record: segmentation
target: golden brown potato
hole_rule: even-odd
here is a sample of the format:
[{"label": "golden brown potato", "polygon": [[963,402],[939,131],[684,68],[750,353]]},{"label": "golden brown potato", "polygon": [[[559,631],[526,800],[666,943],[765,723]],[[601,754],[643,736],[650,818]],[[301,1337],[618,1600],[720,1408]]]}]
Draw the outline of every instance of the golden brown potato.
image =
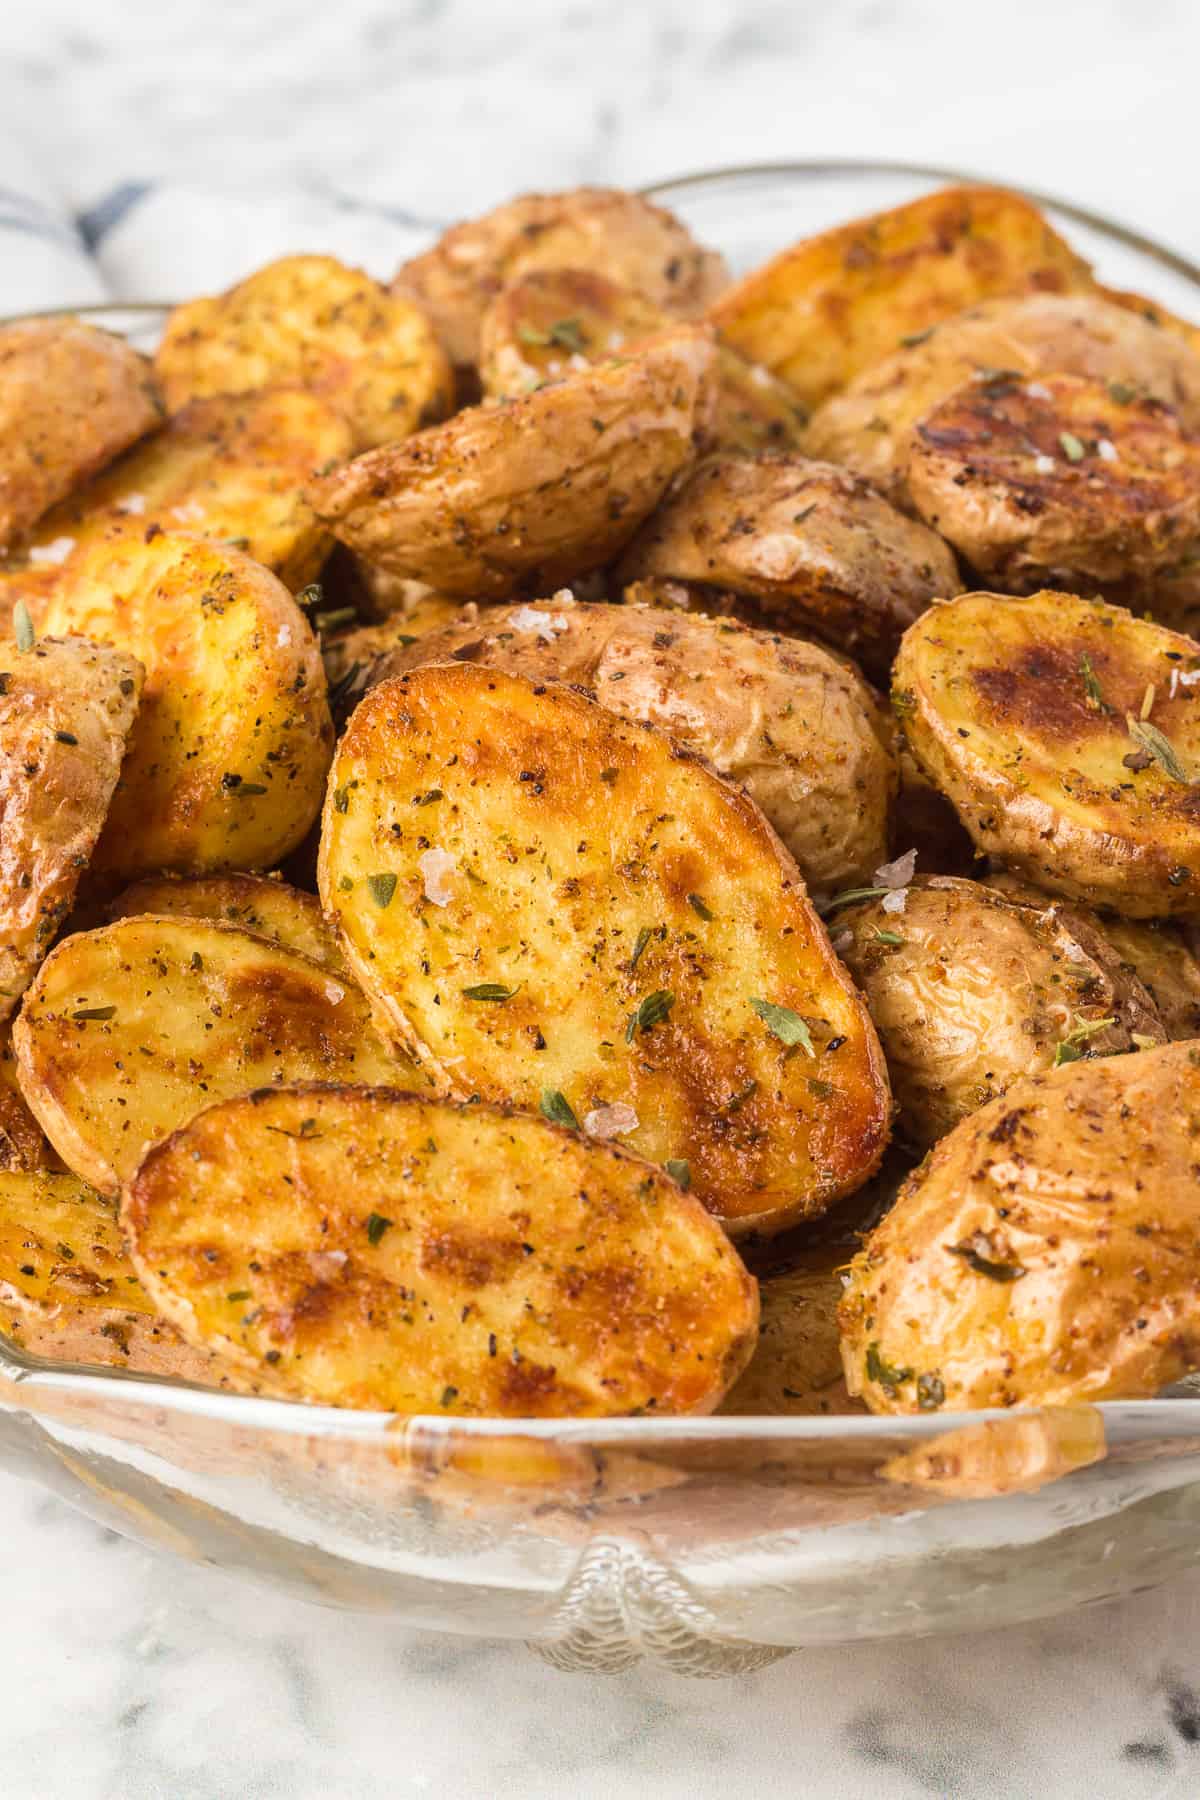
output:
[{"label": "golden brown potato", "polygon": [[1115,953],[1148,991],[1162,1020],[1169,1041],[1200,1039],[1200,963],[1195,952],[1194,934],[1162,921],[1135,921],[1107,916],[1099,922]]},{"label": "golden brown potato", "polygon": [[15,1056],[11,1041],[12,1020],[6,1020],[0,1027],[0,1171],[27,1171],[58,1166],[58,1159],[25,1102],[18,1083]]},{"label": "golden brown potato", "polygon": [[441,629],[461,620],[474,621],[487,616],[491,608],[431,594],[405,614],[398,612],[375,623],[358,626],[322,641],[322,654],[332,707],[336,701],[346,716],[382,662],[393,653],[407,648],[426,636],[440,636]]},{"label": "golden brown potato", "polygon": [[80,637],[34,639],[0,642],[0,1019],[9,1016],[70,910],[81,874],[93,853],[109,812],[142,691],[143,670],[133,657]]},{"label": "golden brown potato", "polygon": [[356,450],[394,441],[446,416],[454,400],[450,366],[425,314],[399,294],[390,294],[370,277],[330,256],[295,255],[268,264],[222,295],[192,301],[173,310],[155,358],[155,369],[169,409],[176,411],[197,398],[291,385],[318,395],[347,420]]},{"label": "golden brown potato", "polygon": [[829,465],[778,453],[764,453],[754,458],[720,457],[705,461],[682,488],[655,513],[621,559],[617,579],[631,583],[645,577],[695,583],[737,596],[739,602],[781,629],[815,633],[862,662],[869,672],[885,675],[902,631],[935,598],[960,592],[961,584],[951,551],[930,529],[902,516],[865,482]]},{"label": "golden brown potato", "polygon": [[1181,338],[1195,351],[1200,352],[1200,328],[1194,323],[1178,316],[1160,303],[1134,291],[1114,289],[1101,284],[1098,291],[1104,299],[1120,307],[1139,315],[1154,325]]},{"label": "golden brown potato", "polygon": [[952,187],[803,240],[726,289],[709,311],[724,338],[747,357],[786,379],[806,405],[815,406],[911,339],[920,338],[935,324],[992,296],[1035,290],[1064,293],[1092,288],[1089,268],[1054,231],[1040,212],[1020,195],[995,187]]},{"label": "golden brown potato", "polygon": [[895,666],[893,699],[912,752],[935,785],[950,798],[978,847],[1050,892],[1109,906],[1130,917],[1197,916],[1200,911],[1200,717],[1194,707],[1200,646],[1119,608],[1046,591],[1024,599],[973,593],[931,610],[906,633]]},{"label": "golden brown potato", "polygon": [[728,281],[723,258],[697,244],[684,225],[668,211],[633,193],[610,189],[586,188],[554,194],[521,195],[488,213],[447,230],[431,249],[400,267],[392,291],[411,296],[430,317],[454,364],[470,366],[478,362],[482,321],[489,305],[503,289],[530,270],[567,268],[601,273],[644,295],[648,301],[676,317],[697,317]]},{"label": "golden brown potato", "polygon": [[855,1261],[840,1314],[847,1385],[877,1412],[1043,1405],[1150,1395],[1200,1364],[1200,1266],[1195,1207],[1196,1118],[1200,1110],[1200,1052],[1195,1045],[1171,1044],[1130,1056],[1078,1062],[1021,1081],[955,1129],[919,1167]]},{"label": "golden brown potato", "polygon": [[562,594],[538,606],[499,607],[428,634],[379,661],[372,682],[429,662],[465,660],[536,679],[548,677],[588,686],[600,704],[629,720],[653,723],[702,756],[723,776],[746,787],[790,852],[809,886],[827,894],[864,878],[886,855],[889,806],[896,789],[895,757],[874,696],[856,672],[817,646],[750,629],[736,622],[627,606],[576,605]]},{"label": "golden brown potato", "polygon": [[167,875],[145,877],[122,892],[106,909],[109,921],[149,914],[208,920],[233,925],[297,951],[345,980],[351,978],[336,936],[326,921],[316,897],[273,877],[240,873],[188,879]]},{"label": "golden brown potato", "polygon": [[312,630],[279,579],[238,551],[186,535],[161,533],[148,543],[127,534],[93,545],[73,563],[73,577],[47,603],[44,622],[51,631],[77,631],[132,651],[146,667],[146,686],[121,778],[95,859],[97,872],[110,881],[168,869],[192,872],[271,866],[302,840],[319,809],[333,740],[322,667]]},{"label": "golden brown potato", "polygon": [[866,1411],[862,1402],[849,1397],[842,1369],[837,1309],[843,1290],[840,1269],[848,1263],[851,1252],[846,1246],[805,1251],[788,1271],[759,1279],[760,1323],[755,1354],[717,1410],[729,1415],[841,1415]]},{"label": "golden brown potato", "polygon": [[600,565],[625,544],[693,454],[692,433],[698,400],[714,359],[711,339],[702,328],[682,328],[643,347],[636,357],[586,369],[515,401],[470,409],[400,445],[369,452],[311,484],[308,494],[316,511],[352,549],[395,573],[419,579],[445,594],[502,600],[524,587],[544,590]]},{"label": "golden brown potato", "polygon": [[0,554],[14,549],[45,512],[160,422],[161,408],[147,360],[119,337],[73,319],[41,319],[0,327]]},{"label": "golden brown potato", "polygon": [[904,889],[838,910],[831,921],[832,943],[862,991],[883,1046],[898,1110],[897,1130],[910,1143],[923,1150],[1020,1077],[1085,1057],[1105,1056],[1166,1042],[1166,1032],[1150,994],[1087,914],[1047,899],[1038,907],[964,878],[916,878]]},{"label": "golden brown potato", "polygon": [[121,1211],[137,1267],[150,1294],[187,1336],[286,1396],[322,1403],[392,1411],[544,1417],[709,1411],[744,1365],[753,1346],[758,1312],[756,1286],[713,1221],[668,1175],[611,1146],[584,1141],[537,1118],[428,1100],[391,1089],[307,1087],[257,1094],[206,1110],[149,1155],[126,1189]]},{"label": "golden brown potato", "polygon": [[49,955],[23,1005],[13,1033],[22,1091],[50,1140],[70,1169],[104,1193],[114,1194],[148,1149],[205,1104],[267,1084],[309,1079],[411,1082],[416,1078],[412,1067],[388,1054],[371,1027],[366,1003],[357,988],[299,953],[236,927],[183,917],[139,916],[70,937]]},{"label": "golden brown potato", "polygon": [[793,865],[754,804],[652,728],[632,726],[574,690],[460,662],[426,667],[377,686],[358,707],[335,756],[323,825],[319,878],[322,901],[338,921],[351,962],[396,1040],[413,1048],[446,1092],[514,1103],[626,1143],[652,1161],[686,1165],[693,1191],[733,1230],[777,1230],[862,1184],[881,1157],[890,1107],[880,1052],[864,1008],[832,952]]}]

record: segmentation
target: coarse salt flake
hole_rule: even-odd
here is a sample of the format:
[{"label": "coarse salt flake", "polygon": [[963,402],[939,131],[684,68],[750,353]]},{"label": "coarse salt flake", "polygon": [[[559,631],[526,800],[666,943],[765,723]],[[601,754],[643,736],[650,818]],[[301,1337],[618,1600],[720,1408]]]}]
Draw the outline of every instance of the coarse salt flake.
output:
[{"label": "coarse salt flake", "polygon": [[1048,474],[1053,473],[1056,465],[1054,459],[1045,453],[1041,453],[1035,459],[1034,466],[1036,471],[1041,474]]},{"label": "coarse salt flake", "polygon": [[1097,450],[1101,459],[1111,463],[1118,461],[1118,453],[1113,443],[1105,437],[1097,441]]},{"label": "coarse salt flake", "polygon": [[453,889],[448,883],[448,877],[457,869],[456,859],[442,848],[432,847],[419,856],[417,865],[423,878],[425,898],[441,908],[447,906],[453,896]]},{"label": "coarse salt flake", "polygon": [[278,628],[276,639],[276,647],[285,648],[291,645],[293,634],[291,625],[285,622]]},{"label": "coarse salt flake", "polygon": [[908,888],[904,887],[890,890],[881,900],[881,907],[883,911],[892,914],[904,913],[906,907]]},{"label": "coarse salt flake", "polygon": [[202,521],[205,516],[205,509],[195,501],[188,501],[171,509],[172,518],[183,524]]},{"label": "coarse salt flake", "polygon": [[63,564],[74,548],[76,540],[68,536],[61,536],[44,545],[31,546],[28,553],[30,562],[34,564]]},{"label": "coarse salt flake", "polygon": [[117,503],[116,510],[123,515],[132,516],[139,516],[144,515],[147,503],[145,494],[133,493],[125,496]]},{"label": "coarse salt flake", "polygon": [[1045,385],[1038,382],[1030,382],[1026,384],[1025,391],[1028,396],[1039,399],[1047,399],[1051,398],[1050,390]]},{"label": "coarse salt flake", "polygon": [[873,881],[874,885],[895,889],[907,886],[914,877],[918,850],[914,847],[891,862],[880,866],[874,872]]},{"label": "coarse salt flake", "polygon": [[586,1114],[583,1120],[583,1128],[586,1134],[595,1138],[605,1140],[631,1132],[638,1128],[639,1120],[635,1109],[626,1103],[614,1103],[593,1109]]},{"label": "coarse salt flake", "polygon": [[508,623],[513,630],[528,634],[535,634],[542,642],[552,642],[555,636],[569,629],[567,621],[561,616],[528,606],[521,606],[510,615]]}]

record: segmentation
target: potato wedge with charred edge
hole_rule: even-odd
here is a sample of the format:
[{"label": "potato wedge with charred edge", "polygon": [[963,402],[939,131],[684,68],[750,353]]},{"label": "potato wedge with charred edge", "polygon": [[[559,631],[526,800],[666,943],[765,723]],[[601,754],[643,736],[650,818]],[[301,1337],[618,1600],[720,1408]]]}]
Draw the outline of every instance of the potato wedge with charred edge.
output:
[{"label": "potato wedge with charred edge", "polygon": [[652,722],[707,758],[720,774],[745,786],[790,851],[809,886],[829,893],[864,879],[887,855],[888,814],[897,783],[891,732],[871,691],[856,672],[816,645],[752,630],[736,622],[627,606],[577,605],[560,595],[540,606],[488,609],[486,614],[426,635],[378,663],[372,682],[423,664],[462,659],[538,679],[546,676],[588,686],[602,706],[633,722]]},{"label": "potato wedge with charred edge", "polygon": [[906,890],[903,912],[886,912],[880,899],[844,907],[831,921],[832,942],[862,991],[880,1037],[898,1107],[897,1132],[923,1150],[1020,1077],[1081,1057],[1110,1055],[1165,1042],[1167,1035],[1152,998],[1088,914],[1047,897],[1041,905],[1027,904],[968,879],[916,878]]},{"label": "potato wedge with charred edge", "polygon": [[524,588],[544,590],[598,566],[623,546],[693,455],[692,433],[698,401],[714,360],[711,338],[703,328],[681,328],[643,347],[635,357],[586,369],[518,400],[469,410],[398,445],[371,451],[309,485],[308,496],[317,513],[350,548],[394,573],[426,581],[442,593],[481,599],[504,599]]},{"label": "potato wedge with charred edge", "polygon": [[1050,892],[1110,907],[1130,917],[1200,916],[1200,710],[1189,677],[1200,668],[1200,646],[1116,607],[1047,591],[1024,599],[975,592],[933,609],[907,632],[895,664],[893,701],[913,753],[936,786],[949,797],[978,847]]},{"label": "potato wedge with charred edge", "polygon": [[754,1355],[717,1410],[726,1415],[838,1415],[864,1412],[866,1407],[847,1393],[842,1366],[836,1310],[844,1290],[839,1271],[848,1263],[852,1251],[844,1245],[805,1251],[788,1271],[759,1278],[760,1324]]},{"label": "potato wedge with charred edge", "polygon": [[351,428],[356,450],[398,440],[448,414],[454,399],[450,365],[425,314],[399,294],[390,294],[368,275],[329,256],[297,255],[277,259],[219,296],[194,300],[173,310],[155,357],[155,369],[169,408],[174,412],[193,400],[219,394],[239,394],[279,385],[293,385],[319,396],[343,416]]},{"label": "potato wedge with charred edge", "polygon": [[504,288],[532,269],[568,269],[601,272],[645,296],[647,301],[679,318],[700,315],[728,280],[723,257],[699,245],[678,218],[639,195],[615,189],[583,188],[557,194],[524,194],[480,217],[449,228],[432,248],[402,266],[393,281],[393,291],[411,297],[426,311],[455,366],[473,366],[479,359],[481,325],[488,306]]},{"label": "potato wedge with charred edge", "polygon": [[[878,675],[885,675],[901,633],[932,600],[962,591],[953,555],[934,532],[900,514],[867,484],[841,469],[801,457],[768,452],[751,459],[727,456],[708,459],[650,519],[620,560],[617,580],[631,584],[645,577],[698,584],[736,598],[735,608],[784,630],[816,633]],[[695,602],[706,611],[704,592]]]},{"label": "potato wedge with charred edge", "polygon": [[106,909],[110,921],[149,914],[208,920],[235,926],[299,952],[343,978],[350,978],[345,958],[315,896],[272,877],[239,873],[189,879],[166,875],[143,878],[122,892]]},{"label": "potato wedge with charred edge", "polygon": [[14,548],[45,512],[161,421],[161,407],[147,361],[120,337],[74,320],[43,319],[8,325],[0,329],[0,553]]},{"label": "potato wedge with charred edge", "polygon": [[0,643],[0,1019],[9,1016],[70,909],[82,871],[91,857],[109,812],[142,692],[143,666],[131,655],[79,637],[39,639],[26,649],[11,641]]},{"label": "potato wedge with charred edge", "polygon": [[623,1141],[654,1162],[687,1163],[692,1189],[730,1230],[778,1230],[861,1185],[879,1162],[891,1110],[881,1054],[864,1007],[831,950],[794,866],[754,804],[653,728],[630,725],[574,690],[457,662],[420,669],[377,686],[359,706],[335,756],[323,824],[318,880],[325,909],[337,918],[351,962],[397,1041],[414,1049],[446,1092],[514,1103]]},{"label": "potato wedge with charred edge", "polygon": [[1195,1134],[1200,1102],[1200,1051],[1195,1044],[1170,1044],[1135,1055],[1075,1063],[1021,1081],[952,1131],[909,1178],[895,1205],[854,1260],[840,1315],[847,1383],[876,1412],[1044,1405],[1150,1395],[1200,1365],[1200,1249],[1196,1221]]},{"label": "potato wedge with charred edge", "polygon": [[49,1139],[75,1174],[111,1196],[149,1148],[205,1104],[269,1083],[321,1078],[369,1081],[419,1079],[411,1065],[388,1053],[372,1028],[366,1004],[357,987],[295,951],[230,925],[169,916],[139,916],[65,939],[46,961],[26,999],[13,1032],[22,1091]]},{"label": "potato wedge with charred edge", "polygon": [[725,290],[708,312],[725,339],[749,358],[786,379],[806,405],[815,406],[904,343],[945,319],[989,297],[1032,289],[1065,293],[1093,287],[1090,270],[1031,203],[1017,193],[990,187],[952,187],[803,240]]},{"label": "potato wedge with charred edge", "polygon": [[184,535],[163,533],[148,542],[127,535],[95,545],[74,564],[73,578],[49,601],[44,619],[51,630],[82,632],[134,652],[146,667],[146,686],[107,826],[95,857],[96,871],[109,880],[169,869],[191,872],[271,866],[301,841],[318,811],[333,738],[322,665],[311,630],[292,597],[274,575],[237,551]]},{"label": "potato wedge with charred edge", "polygon": [[537,1417],[710,1411],[752,1353],[758,1318],[757,1287],[713,1220],[669,1176],[612,1146],[588,1142],[535,1117],[439,1102],[392,1090],[309,1086],[257,1094],[207,1109],[149,1155],[123,1193],[122,1214],[134,1260],[149,1293],[192,1342],[209,1347],[284,1395],[313,1402],[391,1411]]}]

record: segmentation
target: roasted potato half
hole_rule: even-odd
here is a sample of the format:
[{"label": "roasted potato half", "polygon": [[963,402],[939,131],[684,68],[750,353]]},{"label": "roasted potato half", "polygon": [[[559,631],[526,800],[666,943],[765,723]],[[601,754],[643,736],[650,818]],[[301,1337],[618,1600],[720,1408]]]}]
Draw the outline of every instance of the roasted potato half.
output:
[{"label": "roasted potato half", "polygon": [[29,1109],[19,1086],[15,1056],[11,1041],[12,1019],[0,1023],[0,1171],[26,1171],[59,1166],[59,1160]]},{"label": "roasted potato half", "polygon": [[104,1193],[114,1195],[148,1149],[206,1104],[269,1083],[322,1078],[368,1081],[416,1079],[414,1068],[388,1054],[373,1029],[359,988],[299,953],[234,926],[183,917],[138,916],[65,939],[44,963],[13,1028],[20,1083],[28,1104],[69,1168]]},{"label": "roasted potato half", "polygon": [[1196,1122],[1200,1109],[1200,1047],[1172,1043],[1132,1056],[1083,1061],[1023,1080],[954,1129],[918,1168],[854,1262],[840,1313],[847,1384],[876,1412],[1044,1405],[1150,1395],[1200,1365],[1200,1265],[1195,1198]]},{"label": "roasted potato half", "polygon": [[752,1358],[717,1410],[732,1415],[838,1415],[865,1412],[863,1403],[849,1397],[842,1367],[837,1310],[843,1291],[840,1269],[849,1262],[851,1251],[844,1246],[803,1251],[789,1270],[759,1278],[760,1318],[758,1341]]},{"label": "roasted potato half", "polygon": [[0,327],[0,554],[15,548],[43,514],[160,422],[161,407],[148,362],[120,337],[72,319],[40,319]]},{"label": "roasted potato half", "polygon": [[155,357],[155,370],[168,406],[175,412],[193,400],[214,395],[245,393],[280,385],[299,387],[319,396],[347,420],[356,450],[394,441],[444,417],[453,405],[453,381],[449,363],[424,312],[400,295],[388,292],[366,274],[326,255],[295,255],[271,262],[220,296],[195,300],[174,309]]},{"label": "roasted potato half", "polygon": [[623,546],[693,455],[692,432],[698,403],[712,367],[713,344],[703,328],[681,328],[643,347],[636,357],[588,368],[515,401],[465,410],[446,424],[418,434],[406,443],[369,452],[311,484],[308,494],[317,513],[351,549],[392,572],[427,582],[440,593],[503,600],[525,587],[545,590],[603,563]]},{"label": "roasted potato half", "polygon": [[882,1155],[890,1106],[880,1050],[865,1010],[831,948],[793,865],[753,802],[652,728],[631,725],[574,690],[464,663],[425,667],[376,686],[358,708],[334,758],[318,872],[323,904],[338,921],[352,963],[397,1042],[413,1048],[446,1092],[534,1108],[684,1172],[696,1194],[732,1230],[777,1230],[862,1184]]},{"label": "roasted potato half", "polygon": [[1022,599],[975,592],[933,609],[906,633],[895,665],[893,699],[912,752],[935,784],[950,798],[978,847],[1050,892],[1109,906],[1130,917],[1197,916],[1200,911],[1200,723],[1192,678],[1200,669],[1200,646],[1117,607],[1047,591]]},{"label": "roasted potato half", "polygon": [[992,296],[1035,290],[1063,293],[1092,289],[1090,270],[1033,205],[1017,193],[990,187],[955,187],[805,239],[738,281],[716,300],[709,314],[728,343],[787,381],[805,405],[814,406],[845,387],[858,374],[945,319]]},{"label": "roasted potato half", "polygon": [[93,853],[109,812],[142,693],[143,668],[133,656],[80,637],[36,639],[30,627],[23,641],[0,643],[0,1019],[10,1014],[70,910],[81,875]]},{"label": "roasted potato half", "polygon": [[751,458],[727,456],[707,459],[647,523],[619,562],[618,580],[632,584],[644,578],[704,585],[696,603],[703,607],[707,590],[735,597],[735,606],[786,631],[812,632],[863,663],[869,672],[885,676],[901,634],[935,597],[946,597],[962,590],[952,553],[933,531],[899,513],[865,482],[828,464],[777,452]]},{"label": "roasted potato half", "polygon": [[315,896],[272,877],[239,873],[186,879],[169,875],[149,876],[129,886],[107,908],[109,921],[150,914],[207,920],[233,925],[297,951],[344,979],[350,977],[344,956]]},{"label": "roasted potato half", "polygon": [[1166,1032],[1150,994],[1109,943],[1096,921],[1047,897],[1041,906],[1025,903],[965,878],[917,878],[905,889],[840,909],[831,925],[833,944],[863,993],[882,1043],[898,1108],[897,1130],[910,1144],[924,1150],[1019,1077],[1082,1058],[1115,1054],[1166,1042]]},{"label": "roasted potato half", "polygon": [[198,873],[230,868],[270,867],[301,841],[318,811],[333,738],[322,666],[314,635],[292,597],[273,574],[236,550],[180,534],[161,533],[149,541],[125,535],[93,545],[45,607],[45,623],[52,631],[85,633],[133,652],[147,668],[145,690],[107,826],[95,858],[97,872],[111,881],[167,869]]},{"label": "roasted potato half", "polygon": [[892,739],[871,691],[854,670],[816,645],[753,630],[736,622],[628,606],[571,603],[558,597],[540,606],[500,607],[419,638],[377,664],[376,680],[428,662],[466,660],[538,679],[546,676],[588,686],[602,705],[630,721],[653,723],[705,757],[720,774],[744,786],[789,849],[808,885],[827,894],[864,878],[886,857],[889,809],[897,784]]}]

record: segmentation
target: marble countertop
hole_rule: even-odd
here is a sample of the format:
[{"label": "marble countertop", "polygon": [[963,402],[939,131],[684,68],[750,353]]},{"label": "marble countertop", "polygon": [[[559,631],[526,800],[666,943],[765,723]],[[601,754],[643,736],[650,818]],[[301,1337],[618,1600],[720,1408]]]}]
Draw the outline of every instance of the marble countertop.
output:
[{"label": "marble countertop", "polygon": [[[1200,184],[1188,74],[1200,52],[1200,16],[1192,0],[1010,0],[991,14],[948,0],[845,0],[838,6],[768,0],[642,0],[641,5],[525,0],[518,9],[478,0],[344,0],[335,8],[266,0],[227,13],[191,0],[42,0],[7,14],[0,74],[0,190],[9,153],[66,210],[86,214],[164,177],[247,193],[277,188],[355,197],[428,220],[467,213],[523,187],[641,181],[726,162],[818,155],[899,157],[951,164],[1061,192],[1200,255]],[[401,1795],[689,1797],[756,1786],[840,1797],[1055,1795],[1157,1800],[1200,1792],[1200,1577],[1054,1623],[955,1640],[801,1653],[753,1676],[711,1686],[641,1669],[610,1678],[559,1675],[516,1646],[455,1641],[261,1594],[219,1573],[151,1557],[14,1478],[0,1477],[5,1584],[0,1653],[0,1791],[10,1800],[154,1800]]]}]

